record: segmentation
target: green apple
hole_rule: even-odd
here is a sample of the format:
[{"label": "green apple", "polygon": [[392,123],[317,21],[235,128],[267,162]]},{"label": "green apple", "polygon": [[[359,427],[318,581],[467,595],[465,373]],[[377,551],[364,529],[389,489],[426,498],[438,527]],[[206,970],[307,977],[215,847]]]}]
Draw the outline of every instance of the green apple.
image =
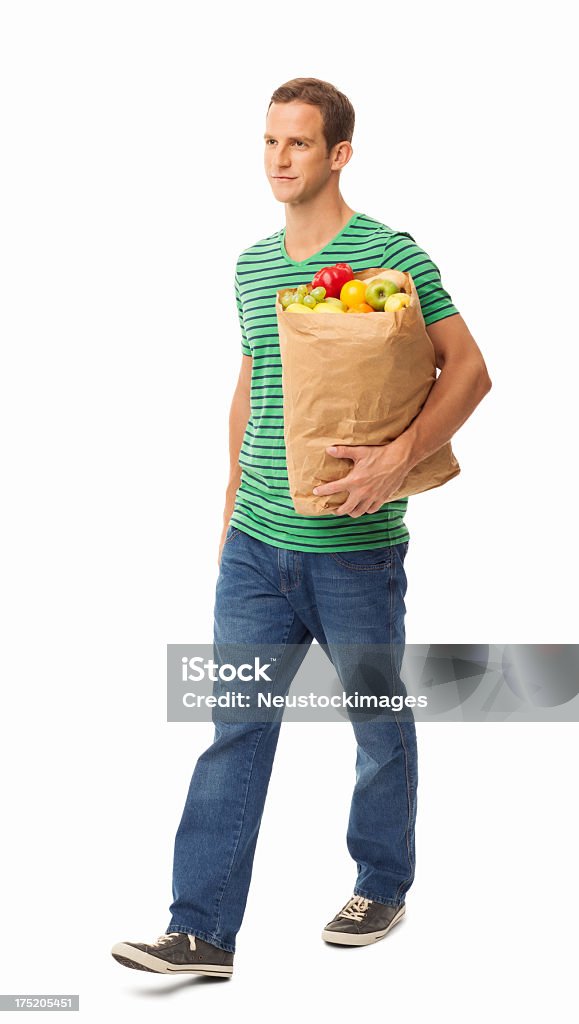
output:
[{"label": "green apple", "polygon": [[369,283],[366,289],[365,300],[375,311],[383,311],[386,301],[390,295],[396,293],[400,290],[398,286],[391,281],[383,279],[376,279]]}]

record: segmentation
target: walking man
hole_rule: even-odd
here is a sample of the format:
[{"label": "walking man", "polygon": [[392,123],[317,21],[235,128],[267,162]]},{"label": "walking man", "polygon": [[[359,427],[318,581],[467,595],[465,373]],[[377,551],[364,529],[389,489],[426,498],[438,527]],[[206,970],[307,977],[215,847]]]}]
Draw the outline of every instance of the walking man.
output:
[{"label": "walking man", "polygon": [[[235,292],[241,332],[241,367],[229,418],[231,470],[226,496],[215,599],[214,643],[281,644],[289,651],[281,684],[286,693],[314,637],[338,666],[343,644],[386,644],[401,652],[405,641],[405,560],[410,536],[404,520],[408,499],[389,501],[413,466],[446,444],[492,387],[482,354],[441,280],[437,266],[411,236],[348,206],[340,193],[340,174],[353,155],[354,110],[348,98],[326,81],[298,77],[274,91],[266,116],[264,165],[268,183],[285,210],[285,226],[241,252],[235,268]],[[355,270],[385,266],[412,273],[440,373],[419,416],[388,446],[339,446],[329,453],[351,461],[348,476],[317,487],[316,494],[347,492],[347,499],[331,514],[311,517],[296,514],[289,493],[284,440],[282,373],[274,302],[277,289],[308,282],[319,269],[343,261]],[[165,933],[153,942],[118,942],[111,951],[116,960],[127,967],[167,974],[183,972],[230,976],[248,894],[256,845],[280,728],[280,721],[231,723],[215,719],[215,740],[197,760],[175,841],[171,917]],[[411,715],[403,721],[378,718],[352,722],[356,744],[356,776],[347,831],[347,847],[357,869],[351,896],[321,932],[325,942],[362,946],[383,938],[402,918],[414,876],[418,770],[415,725]]]}]

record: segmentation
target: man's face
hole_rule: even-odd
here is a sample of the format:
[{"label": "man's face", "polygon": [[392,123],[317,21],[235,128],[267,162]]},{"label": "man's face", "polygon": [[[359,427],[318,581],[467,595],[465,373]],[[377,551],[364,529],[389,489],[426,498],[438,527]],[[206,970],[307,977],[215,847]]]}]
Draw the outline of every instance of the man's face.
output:
[{"label": "man's face", "polygon": [[[320,192],[327,183],[336,162],[328,153],[322,127],[322,116],[319,108],[299,101],[294,101],[287,103],[272,103],[266,117],[264,165],[275,199],[288,204],[299,204],[310,199]],[[335,157],[337,147],[333,151]]]}]

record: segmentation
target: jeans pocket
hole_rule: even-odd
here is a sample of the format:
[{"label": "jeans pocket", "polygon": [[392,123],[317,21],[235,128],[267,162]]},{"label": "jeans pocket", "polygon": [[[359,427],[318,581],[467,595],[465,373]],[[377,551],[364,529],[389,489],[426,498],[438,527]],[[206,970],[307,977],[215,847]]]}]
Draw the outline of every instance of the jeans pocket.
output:
[{"label": "jeans pocket", "polygon": [[235,538],[241,531],[237,528],[229,524],[226,534],[224,542],[224,546],[231,540]]},{"label": "jeans pocket", "polygon": [[393,558],[393,546],[385,546],[377,549],[365,549],[357,551],[350,551],[330,552],[331,558],[343,568],[353,572],[384,571],[391,567]]}]

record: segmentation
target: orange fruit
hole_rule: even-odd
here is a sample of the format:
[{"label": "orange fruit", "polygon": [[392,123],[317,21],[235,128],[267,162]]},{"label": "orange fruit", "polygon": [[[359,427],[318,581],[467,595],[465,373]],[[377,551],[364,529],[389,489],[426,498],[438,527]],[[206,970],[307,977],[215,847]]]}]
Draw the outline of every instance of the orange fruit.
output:
[{"label": "orange fruit", "polygon": [[340,300],[350,307],[360,305],[365,299],[366,288],[367,286],[365,282],[357,280],[355,278],[343,284],[340,294]]},{"label": "orange fruit", "polygon": [[370,313],[375,311],[367,302],[363,302],[359,304],[348,308],[347,312],[358,313]]}]

